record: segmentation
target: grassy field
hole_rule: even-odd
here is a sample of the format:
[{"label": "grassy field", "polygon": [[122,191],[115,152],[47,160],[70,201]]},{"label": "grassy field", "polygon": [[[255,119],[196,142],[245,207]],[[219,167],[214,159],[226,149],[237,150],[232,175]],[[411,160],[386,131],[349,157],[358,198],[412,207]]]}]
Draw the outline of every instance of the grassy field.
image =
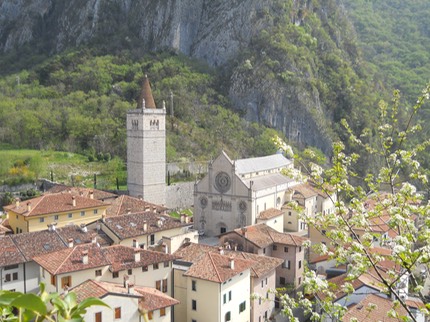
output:
[{"label": "grassy field", "polygon": [[120,189],[126,189],[126,184],[125,180],[126,176],[124,164],[118,157],[108,161],[97,161],[89,162],[87,157],[83,155],[66,152],[53,151],[21,150],[12,149],[7,146],[0,146],[0,184],[8,184],[12,185],[21,183],[32,182],[39,178],[53,179],[54,181],[70,185],[92,187],[94,184],[94,175],[96,175],[97,184],[97,188],[104,189],[116,189],[116,178],[118,177],[120,185]]}]

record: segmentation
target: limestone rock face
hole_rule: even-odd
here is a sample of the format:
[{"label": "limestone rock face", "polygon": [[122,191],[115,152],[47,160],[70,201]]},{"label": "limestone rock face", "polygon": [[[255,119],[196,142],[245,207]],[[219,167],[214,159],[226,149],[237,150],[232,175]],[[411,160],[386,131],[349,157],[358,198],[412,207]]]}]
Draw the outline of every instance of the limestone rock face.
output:
[{"label": "limestone rock face", "polygon": [[[330,149],[330,137],[326,129],[330,127],[326,124],[330,117],[321,102],[318,91],[310,86],[291,86],[279,80],[262,75],[257,66],[250,71],[242,71],[237,65],[244,63],[243,53],[252,46],[252,40],[264,30],[275,24],[274,13],[282,2],[270,0],[2,0],[0,4],[0,52],[5,52],[41,41],[50,53],[56,53],[68,48],[94,41],[102,44],[122,35],[118,43],[132,46],[131,42],[139,42],[145,49],[152,50],[168,48],[176,50],[193,57],[205,60],[210,66],[227,67],[231,69],[231,74],[229,94],[237,109],[242,111],[248,120],[260,122],[283,131],[289,139],[305,144],[317,146],[327,153]],[[291,23],[298,25],[302,23],[299,11],[306,8],[310,2],[306,0],[291,0]],[[330,15],[329,8],[324,8],[320,11],[326,15]]]}]

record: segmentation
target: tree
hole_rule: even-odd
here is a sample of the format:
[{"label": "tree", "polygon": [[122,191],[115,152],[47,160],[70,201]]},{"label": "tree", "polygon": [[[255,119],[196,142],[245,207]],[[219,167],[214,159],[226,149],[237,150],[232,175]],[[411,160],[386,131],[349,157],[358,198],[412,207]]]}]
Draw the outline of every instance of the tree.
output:
[{"label": "tree", "polygon": [[[370,275],[378,284],[380,291],[393,299],[393,308],[386,314],[396,318],[404,312],[403,320],[418,321],[407,304],[399,288],[400,282],[406,280],[409,287],[406,291],[410,294],[419,297],[425,302],[423,294],[423,272],[430,272],[430,204],[417,191],[416,186],[423,187],[429,182],[417,159],[430,144],[430,139],[411,145],[411,140],[420,127],[414,124],[414,118],[430,96],[430,83],[418,99],[404,123],[400,121],[399,93],[395,92],[391,108],[384,102],[379,104],[380,116],[380,123],[377,134],[379,145],[373,146],[365,141],[370,131],[364,131],[360,136],[356,136],[344,120],[343,124],[348,134],[351,144],[360,148],[363,154],[367,153],[383,162],[377,172],[370,168],[365,177],[359,178],[353,170],[353,165],[361,156],[357,154],[346,155],[344,143],[338,142],[334,144],[331,168],[325,170],[314,163],[310,163],[307,169],[311,179],[323,190],[334,194],[335,213],[329,214],[319,214],[303,218],[309,226],[322,233],[329,242],[325,245],[321,243],[312,245],[310,251],[322,255],[326,255],[340,265],[347,265],[347,282],[342,285],[342,291],[348,296],[354,292],[352,282],[365,273]],[[292,319],[293,308],[300,307],[309,313],[312,320],[329,319],[340,322],[347,308],[333,302],[339,290],[336,286],[321,278],[313,270],[307,270],[304,282],[304,291],[295,300],[283,294],[280,298],[284,308],[283,312]],[[377,235],[372,225],[382,217],[388,218],[385,224],[393,233],[392,238],[384,241],[386,247],[391,251],[389,255],[384,257],[379,253],[373,251]],[[388,259],[393,265],[389,270],[381,264]],[[421,309],[425,315],[429,315],[430,303]],[[313,308],[314,304],[321,308],[321,312],[316,312]],[[374,207],[369,206],[369,200],[374,200]],[[315,296],[315,303],[309,299],[318,294],[324,296]],[[362,185],[353,185],[352,180]],[[374,306],[366,309],[375,310]]]},{"label": "tree", "polygon": [[57,293],[48,294],[45,290],[44,284],[40,283],[40,292],[38,295],[30,293],[26,294],[20,292],[4,291],[0,291],[0,321],[17,321],[21,322],[32,321],[69,321],[78,322],[82,321],[87,308],[95,305],[110,307],[100,299],[90,297],[78,303],[75,293],[69,292],[63,297]]}]

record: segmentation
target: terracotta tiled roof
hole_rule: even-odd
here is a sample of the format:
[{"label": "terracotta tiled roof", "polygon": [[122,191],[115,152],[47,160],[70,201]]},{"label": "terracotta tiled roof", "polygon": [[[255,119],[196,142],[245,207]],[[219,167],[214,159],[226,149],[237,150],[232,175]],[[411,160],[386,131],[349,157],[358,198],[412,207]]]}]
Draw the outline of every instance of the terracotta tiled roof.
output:
[{"label": "terracotta tiled roof", "polygon": [[135,298],[139,298],[139,310],[144,311],[151,311],[179,304],[179,301],[153,288],[138,286],[134,286],[132,293],[130,295],[129,289],[122,284],[90,280],[88,280],[72,289],[71,290],[77,295],[77,301],[80,302],[90,297],[102,298],[108,295],[120,295],[122,296],[127,295]]},{"label": "terracotta tiled roof", "polygon": [[184,275],[192,277],[210,281],[218,283],[222,283],[232,277],[246,270],[251,268],[255,262],[248,260],[236,258],[233,259],[234,263],[234,267],[232,269],[230,265],[231,258],[227,256],[214,253],[206,253],[200,260],[194,263]]},{"label": "terracotta tiled roof", "polygon": [[0,224],[0,235],[4,235],[10,233],[12,233],[12,228],[11,230],[10,226],[6,226],[7,223],[8,225],[8,221],[4,224]]},{"label": "terracotta tiled roof", "polygon": [[282,210],[279,210],[275,208],[270,208],[264,211],[260,212],[258,219],[261,219],[265,220],[270,219],[275,217],[280,216],[283,214]]},{"label": "terracotta tiled roof", "polygon": [[11,238],[20,250],[25,257],[26,261],[30,261],[36,256],[49,253],[63,249],[67,247],[67,246],[57,233],[54,231],[45,230],[33,232],[23,233],[12,235],[11,234]]},{"label": "terracotta tiled roof", "polygon": [[54,194],[63,192],[66,193],[66,192],[76,196],[80,196],[88,198],[90,198],[91,193],[93,194],[93,198],[99,200],[104,201],[117,198],[118,196],[116,194],[96,189],[92,189],[83,187],[75,187],[59,184],[57,184],[45,192],[44,194]]},{"label": "terracotta tiled roof", "polygon": [[3,236],[5,237],[0,237],[0,267],[2,267],[10,265],[14,265],[26,262],[25,258],[18,248],[14,243],[10,237],[11,236]]},{"label": "terracotta tiled roof", "polygon": [[[378,280],[373,274],[365,273],[355,279],[351,281],[347,279],[347,273],[334,277],[327,281],[332,285],[333,291],[335,295],[335,299],[337,300],[345,296],[347,294],[341,289],[345,283],[350,283],[353,287],[355,291],[364,286],[367,286],[379,291],[382,291],[383,289],[382,281]],[[318,293],[317,296],[321,299],[325,299],[326,295],[322,293]]]},{"label": "terracotta tiled roof", "polygon": [[179,301],[158,290],[154,288],[144,287],[139,286],[135,288],[134,292],[143,295],[139,300],[139,309],[141,312],[148,311],[152,311],[171,306],[181,303]]},{"label": "terracotta tiled roof", "polygon": [[[114,245],[109,247],[101,248],[94,244],[83,244],[51,253],[35,257],[33,260],[53,275],[93,268],[106,266],[109,265],[112,272],[124,270],[131,268],[147,266],[151,264],[172,261],[176,256],[159,252],[143,250],[139,248],[137,249],[121,245]],[[86,264],[83,263],[83,252],[88,251],[88,260]],[[135,252],[140,252],[140,260],[135,262]]]},{"label": "terracotta tiled roof", "polygon": [[[101,248],[93,244],[83,244],[68,248],[55,252],[34,257],[33,260],[50,273],[54,275],[87,269],[110,265],[110,262],[105,257]],[[88,251],[88,263],[83,263],[83,253]]]},{"label": "terracotta tiled roof", "polygon": [[[360,322],[367,322],[382,321],[386,322],[403,321],[397,318],[392,318],[387,315],[387,312],[391,310],[394,306],[393,301],[373,294],[368,294],[365,298],[355,305],[349,308],[343,318],[343,321],[350,321],[350,319],[355,318]],[[406,310],[402,306],[398,306],[395,311],[402,316],[406,316],[407,314]],[[370,309],[370,304],[376,305],[376,309]]]},{"label": "terracotta tiled roof", "polygon": [[318,194],[309,184],[305,183],[304,184],[296,185],[290,188],[294,191],[293,199],[298,198],[310,198],[318,195]]},{"label": "terracotta tiled roof", "polygon": [[295,235],[286,233],[281,233],[263,223],[245,227],[245,235],[243,235],[241,228],[233,230],[235,233],[245,237],[245,238],[253,243],[258,247],[263,248],[268,246],[274,243],[296,246],[302,246],[304,242],[308,239],[306,238]]},{"label": "terracotta tiled roof", "polygon": [[[82,209],[103,207],[101,206],[108,206],[99,200],[87,198],[79,196],[74,196],[69,193],[60,193],[56,194],[49,194],[38,197],[19,203],[19,207],[15,203],[3,208],[7,211],[12,211],[27,217],[49,214],[53,214],[63,212],[74,211]],[[72,198],[75,198],[75,206],[73,206]]]},{"label": "terracotta tiled roof", "polygon": [[[266,256],[261,256],[254,254],[243,252],[228,250],[223,249],[222,252],[227,256],[237,258],[241,258],[250,260],[255,261],[251,268],[251,276],[256,277],[260,277],[265,275],[283,263],[282,259]],[[204,257],[205,253],[220,253],[219,247],[193,243],[189,243],[181,246],[175,253],[182,261],[193,262],[191,263],[197,262]]]},{"label": "terracotta tiled roof", "polygon": [[167,208],[147,202],[141,199],[132,197],[127,195],[122,195],[114,200],[112,200],[110,206],[106,209],[106,214],[108,217],[115,216],[124,215],[130,213],[135,213],[139,212],[148,211],[159,213],[166,212]]},{"label": "terracotta tiled roof", "polygon": [[[154,212],[144,212],[140,213],[129,214],[113,217],[106,218],[103,224],[107,227],[121,239],[126,239],[147,234],[151,234],[157,232],[182,227],[193,226],[189,223],[181,223],[179,219],[173,218],[167,215],[152,213]],[[148,223],[146,232],[143,230],[144,222]],[[162,226],[158,225],[158,221],[160,218],[162,222]]]},{"label": "terracotta tiled roof", "polygon": [[101,246],[108,246],[113,244],[113,242],[102,230],[98,230],[94,228],[85,227],[85,228],[75,225],[69,225],[61,228],[57,228],[56,231],[66,245],[68,245],[70,239],[73,239],[73,242],[75,245],[80,244],[92,243],[94,241]]},{"label": "terracotta tiled roof", "polygon": [[140,109],[142,108],[142,104],[143,98],[145,101],[145,108],[148,108],[155,109],[156,107],[153,97],[151,88],[149,80],[146,74],[142,85],[141,93],[137,104],[137,108]]}]

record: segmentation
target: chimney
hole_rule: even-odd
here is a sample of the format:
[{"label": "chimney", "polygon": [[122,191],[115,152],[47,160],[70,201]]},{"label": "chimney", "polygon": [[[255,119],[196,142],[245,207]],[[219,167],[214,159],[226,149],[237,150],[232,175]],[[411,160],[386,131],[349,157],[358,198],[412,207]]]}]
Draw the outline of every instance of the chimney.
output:
[{"label": "chimney", "polygon": [[163,243],[162,248],[164,252],[164,253],[168,254],[168,245],[164,244]]},{"label": "chimney", "polygon": [[133,239],[132,243],[132,247],[135,248],[139,248],[139,247],[138,243],[136,239]]},{"label": "chimney", "polygon": [[93,190],[90,190],[89,194],[89,198],[92,199],[94,199],[94,194]]},{"label": "chimney", "polygon": [[91,242],[92,244],[96,244],[97,242],[97,235],[95,234],[93,234]]},{"label": "chimney", "polygon": [[88,231],[86,226],[83,222],[81,225],[80,223],[80,228],[83,233],[86,233]]},{"label": "chimney", "polygon": [[131,208],[127,208],[126,210],[126,214],[130,214],[131,212]]},{"label": "chimney", "polygon": [[51,232],[56,230],[56,227],[57,223],[55,222],[52,223],[47,225],[48,226],[48,230]]},{"label": "chimney", "polygon": [[134,258],[135,262],[140,262],[141,260],[141,256],[140,249],[135,249],[134,252]]},{"label": "chimney", "polygon": [[230,257],[229,262],[230,269],[234,270],[234,260],[235,259],[231,258]]},{"label": "chimney", "polygon": [[128,294],[134,294],[134,284],[129,283],[128,286]]},{"label": "chimney", "polygon": [[27,202],[27,212],[30,212],[32,209],[31,202]]},{"label": "chimney", "polygon": [[159,219],[158,217],[157,221],[157,225],[159,228],[162,227],[163,223],[160,217]]},{"label": "chimney", "polygon": [[69,248],[73,248],[74,246],[74,242],[73,238],[69,238],[68,241],[68,246]]},{"label": "chimney", "polygon": [[72,206],[75,207],[76,207],[76,200],[75,196],[72,196]]},{"label": "chimney", "polygon": [[220,255],[224,255],[224,251],[223,247],[219,246],[221,247],[218,248],[219,252]]},{"label": "chimney", "polygon": [[15,201],[15,205],[17,209],[20,205],[20,201],[19,198],[16,198]]},{"label": "chimney", "polygon": [[146,207],[145,205],[145,210],[146,212],[150,211],[150,207],[148,204]]},{"label": "chimney", "polygon": [[143,231],[146,232],[147,230],[147,221],[144,221],[143,224]]},{"label": "chimney", "polygon": [[129,282],[129,277],[128,275],[124,275],[123,280],[123,284],[124,288],[128,288]]},{"label": "chimney", "polygon": [[88,264],[88,250],[84,250],[82,253],[82,263],[84,264]]}]

